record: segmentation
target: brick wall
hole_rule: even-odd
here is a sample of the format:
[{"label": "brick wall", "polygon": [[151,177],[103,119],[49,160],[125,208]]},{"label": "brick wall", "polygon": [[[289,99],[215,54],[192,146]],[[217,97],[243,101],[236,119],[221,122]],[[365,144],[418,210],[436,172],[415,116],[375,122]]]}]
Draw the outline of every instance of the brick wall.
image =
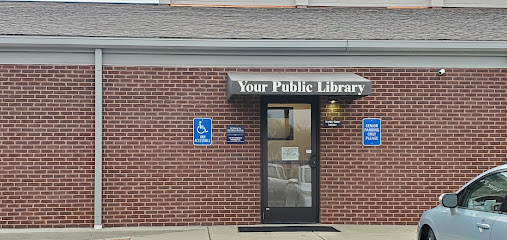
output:
[{"label": "brick wall", "polygon": [[[446,69],[446,75],[440,77],[436,73],[439,69],[379,69],[360,68],[347,70],[372,80],[373,95],[352,102],[341,101],[333,107],[323,99],[323,117],[340,117],[344,126],[340,128],[321,128],[321,202],[322,206],[321,215],[322,223],[381,224],[415,224],[423,211],[437,205],[440,193],[453,192],[478,174],[491,167],[507,163],[507,69]],[[382,118],[382,145],[377,147],[362,146],[361,125],[362,118]]]},{"label": "brick wall", "polygon": [[94,71],[92,66],[72,66],[0,65],[0,228],[78,227],[91,227],[93,223],[93,179],[94,131],[93,127],[94,119]]},{"label": "brick wall", "polygon": [[[104,68],[104,218],[104,227],[137,226],[255,224],[260,223],[260,129],[259,97],[235,97],[231,102],[226,99],[226,72],[354,72],[373,81],[373,95],[354,101],[342,99],[333,107],[322,97],[322,119],[333,117],[342,120],[342,128],[321,128],[321,219],[322,223],[399,224],[415,224],[423,211],[436,205],[438,194],[453,191],[479,173],[493,166],[506,163],[507,145],[507,69],[447,69],[447,74],[441,77],[436,75],[437,69],[343,68],[308,69],[182,68],[108,66]],[[88,66],[4,66],[0,67],[1,96],[0,149],[0,227],[40,227],[93,226],[93,68]],[[192,121],[193,117],[211,117],[213,121],[213,146],[206,147],[192,145]],[[363,147],[361,140],[361,119],[368,117],[382,118],[382,145],[378,147]],[[246,130],[246,143],[241,145],[225,144],[225,125],[244,125]],[[25,89],[32,89],[41,93],[31,93]]]},{"label": "brick wall", "polygon": [[[104,67],[104,226],[154,226],[177,225],[248,224],[258,223],[260,218],[260,114],[258,97],[249,97],[239,98],[231,102],[227,102],[225,72],[223,68],[172,68],[150,67]],[[193,146],[192,118],[213,118],[213,142],[211,146]],[[225,125],[244,125],[246,133],[246,144],[225,144]]]}]

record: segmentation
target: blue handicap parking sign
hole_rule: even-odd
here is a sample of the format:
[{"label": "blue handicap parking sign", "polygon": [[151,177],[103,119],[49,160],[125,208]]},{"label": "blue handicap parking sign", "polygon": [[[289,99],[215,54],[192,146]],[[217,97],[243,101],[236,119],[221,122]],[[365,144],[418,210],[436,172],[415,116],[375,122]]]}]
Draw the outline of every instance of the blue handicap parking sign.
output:
[{"label": "blue handicap parking sign", "polygon": [[363,133],[363,145],[366,146],[377,146],[381,145],[381,119],[375,118],[366,118],[368,119],[363,119],[362,127]]},{"label": "blue handicap parking sign", "polygon": [[211,118],[194,118],[193,121],[193,144],[196,145],[211,145],[212,141],[212,122]]}]

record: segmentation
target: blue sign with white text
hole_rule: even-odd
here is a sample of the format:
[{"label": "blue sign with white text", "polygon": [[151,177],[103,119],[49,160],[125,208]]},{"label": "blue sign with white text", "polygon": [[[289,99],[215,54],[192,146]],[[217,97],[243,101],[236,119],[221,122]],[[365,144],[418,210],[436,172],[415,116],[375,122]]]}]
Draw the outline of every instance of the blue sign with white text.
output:
[{"label": "blue sign with white text", "polygon": [[377,146],[381,145],[381,119],[373,118],[366,118],[368,119],[363,119],[362,125],[363,139],[363,145],[366,146]]},{"label": "blue sign with white text", "polygon": [[211,118],[194,118],[193,121],[193,144],[196,145],[211,145],[212,141],[212,125]]}]

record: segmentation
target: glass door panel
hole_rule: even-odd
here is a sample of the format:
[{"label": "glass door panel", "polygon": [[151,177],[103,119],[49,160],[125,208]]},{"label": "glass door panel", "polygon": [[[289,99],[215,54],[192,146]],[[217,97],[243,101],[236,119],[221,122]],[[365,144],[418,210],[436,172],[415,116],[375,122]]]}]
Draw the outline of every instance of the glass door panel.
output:
[{"label": "glass door panel", "polygon": [[283,104],[285,103],[269,103],[267,107],[267,132],[268,192],[268,207],[312,207],[312,172],[309,164],[312,157],[312,111],[311,104],[301,103]]}]

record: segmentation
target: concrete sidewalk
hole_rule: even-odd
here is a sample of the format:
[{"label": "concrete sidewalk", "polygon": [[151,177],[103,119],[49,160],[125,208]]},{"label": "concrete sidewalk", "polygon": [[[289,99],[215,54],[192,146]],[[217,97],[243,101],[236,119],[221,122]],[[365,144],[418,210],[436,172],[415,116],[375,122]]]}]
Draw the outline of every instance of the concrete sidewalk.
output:
[{"label": "concrete sidewalk", "polygon": [[187,227],[143,227],[121,228],[107,228],[99,230],[80,228],[50,229],[0,229],[0,240],[105,240],[175,240],[179,239],[190,240],[231,240],[235,239],[248,240],[268,239],[285,240],[368,240],[372,239],[377,240],[416,240],[416,226],[370,225],[325,225],[332,226],[342,232],[273,232],[251,233],[239,233],[236,226],[213,226],[207,227],[203,226]]}]

